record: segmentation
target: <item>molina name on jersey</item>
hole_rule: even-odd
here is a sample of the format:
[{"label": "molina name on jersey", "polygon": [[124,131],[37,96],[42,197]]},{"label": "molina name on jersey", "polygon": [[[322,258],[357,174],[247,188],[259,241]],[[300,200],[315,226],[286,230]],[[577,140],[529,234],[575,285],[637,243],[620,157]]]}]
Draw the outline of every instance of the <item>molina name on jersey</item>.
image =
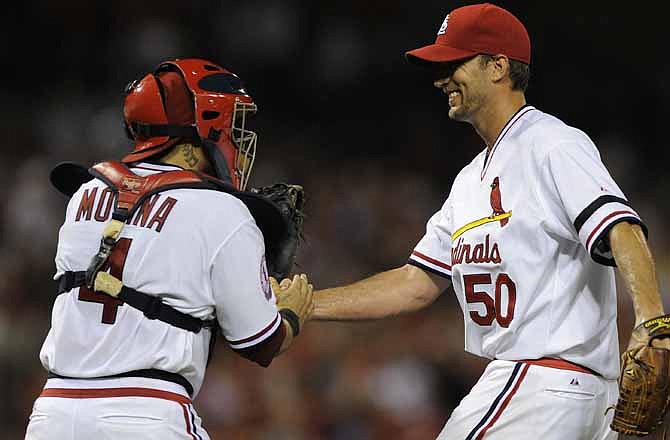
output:
[{"label": "molina name on jersey", "polygon": [[[223,334],[231,348],[239,351],[257,347],[277,330],[281,323],[274,294],[269,287],[263,237],[246,205],[232,195],[218,191],[178,188],[165,191],[149,197],[125,227],[110,258],[110,272],[123,280],[126,286],[157,297],[179,311],[203,320],[216,318]],[[59,295],[54,302],[51,327],[40,353],[41,362],[48,371],[60,376],[80,379],[107,377],[134,371],[157,370],[178,374],[187,380],[193,388],[192,398],[196,396],[202,383],[209,353],[211,328],[195,333],[155,320],[147,319],[142,312],[106,295],[94,292],[84,286]],[[59,279],[65,272],[86,270],[93,255],[97,253],[103,228],[111,217],[114,205],[113,194],[101,180],[94,179],[83,185],[70,199],[59,235],[54,279]],[[172,166],[143,163],[132,168],[133,172],[141,176],[179,169]]]}]

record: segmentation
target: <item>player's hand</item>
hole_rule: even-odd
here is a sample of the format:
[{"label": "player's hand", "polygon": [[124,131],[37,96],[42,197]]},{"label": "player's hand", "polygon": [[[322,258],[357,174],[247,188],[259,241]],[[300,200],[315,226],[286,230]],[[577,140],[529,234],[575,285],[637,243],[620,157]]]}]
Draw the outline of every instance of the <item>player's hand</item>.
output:
[{"label": "player's hand", "polygon": [[[282,280],[281,285],[275,278],[270,277],[271,286],[277,298],[277,306],[279,310],[286,309],[294,313],[298,319],[298,332],[303,326],[305,321],[309,319],[314,309],[313,294],[313,285],[309,283],[307,276],[304,274],[299,275],[295,275],[292,280],[286,279]],[[298,333],[292,324],[294,332],[294,336]]]}]

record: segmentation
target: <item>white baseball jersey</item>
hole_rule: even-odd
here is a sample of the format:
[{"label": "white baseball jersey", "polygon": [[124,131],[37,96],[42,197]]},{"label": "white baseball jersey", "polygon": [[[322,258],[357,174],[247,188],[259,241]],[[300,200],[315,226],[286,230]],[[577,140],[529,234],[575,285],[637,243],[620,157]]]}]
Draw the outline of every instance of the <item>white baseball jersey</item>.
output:
[{"label": "white baseball jersey", "polygon": [[[269,285],[264,255],[263,237],[248,209],[240,200],[223,192],[193,189],[173,189],[151,196],[124,228],[111,259],[111,272],[122,278],[124,284],[139,291],[160,297],[163,302],[182,312],[204,320],[216,318],[231,348],[244,349],[260,343],[273,334],[281,322],[274,295]],[[196,334],[157,320],[147,319],[142,312],[107,296],[83,287],[58,295],[53,306],[51,328],[41,350],[40,359],[46,369],[59,375],[78,378],[104,377],[136,370],[155,369],[180,374],[193,385],[195,397],[202,383],[208,354],[211,331],[205,328]],[[113,207],[112,193],[102,181],[94,179],[78,189],[68,204],[65,221],[60,231],[56,259],[56,280],[66,271],[85,271],[93,256],[97,253],[103,228],[111,218]],[[140,176],[179,168],[163,165],[141,164],[131,170]]]},{"label": "white baseball jersey", "polygon": [[524,106],[505,126],[489,153],[483,151],[459,173],[443,206],[428,222],[425,235],[416,246],[408,262],[451,279],[464,315],[465,327],[465,349],[474,354],[492,359],[510,360],[560,358],[591,369],[610,379],[618,377],[617,307],[613,261],[607,237],[612,226],[621,221],[642,224],[639,216],[629,203],[602,163],[596,147],[586,134],[531,106]]}]

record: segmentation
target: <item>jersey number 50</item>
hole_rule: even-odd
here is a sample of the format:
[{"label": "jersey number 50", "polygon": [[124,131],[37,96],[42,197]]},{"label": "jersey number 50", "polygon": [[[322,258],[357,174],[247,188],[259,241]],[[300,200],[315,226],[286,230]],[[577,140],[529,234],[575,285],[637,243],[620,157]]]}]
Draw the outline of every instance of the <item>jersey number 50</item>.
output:
[{"label": "jersey number 50", "polygon": [[[494,319],[502,327],[507,328],[513,319],[516,300],[516,286],[513,280],[505,273],[500,273],[497,277],[495,283],[495,289],[493,298],[485,292],[475,290],[477,285],[492,285],[491,273],[484,274],[469,274],[463,275],[465,297],[468,304],[479,303],[484,303],[485,311],[484,315],[477,311],[469,311],[470,316],[474,322],[482,326],[490,326]],[[503,304],[502,298],[503,292],[503,286],[507,293],[507,306],[505,311],[502,310]]]}]

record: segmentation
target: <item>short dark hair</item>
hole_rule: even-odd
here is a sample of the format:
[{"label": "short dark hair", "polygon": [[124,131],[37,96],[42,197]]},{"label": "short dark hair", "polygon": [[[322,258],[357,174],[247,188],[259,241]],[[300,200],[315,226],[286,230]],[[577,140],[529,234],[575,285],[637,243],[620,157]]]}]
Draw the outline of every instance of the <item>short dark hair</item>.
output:
[{"label": "short dark hair", "polygon": [[[512,90],[520,90],[525,92],[528,86],[530,75],[530,69],[529,65],[519,61],[511,59],[509,59],[510,65],[510,71],[509,75],[512,82]],[[494,57],[493,55],[481,54],[481,61],[482,65],[486,65],[488,62],[493,61]]]}]

